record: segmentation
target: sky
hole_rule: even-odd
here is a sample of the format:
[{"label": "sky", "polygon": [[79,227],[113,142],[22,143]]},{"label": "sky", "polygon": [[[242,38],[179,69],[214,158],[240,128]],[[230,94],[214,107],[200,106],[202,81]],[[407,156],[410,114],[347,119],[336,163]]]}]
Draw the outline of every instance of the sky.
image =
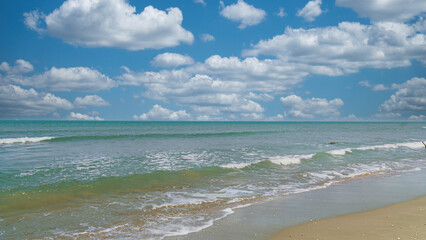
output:
[{"label": "sky", "polygon": [[36,0],[0,1],[0,120],[100,120],[175,121],[426,121],[426,1],[422,0],[267,0],[183,0],[68,0],[64,1]]}]

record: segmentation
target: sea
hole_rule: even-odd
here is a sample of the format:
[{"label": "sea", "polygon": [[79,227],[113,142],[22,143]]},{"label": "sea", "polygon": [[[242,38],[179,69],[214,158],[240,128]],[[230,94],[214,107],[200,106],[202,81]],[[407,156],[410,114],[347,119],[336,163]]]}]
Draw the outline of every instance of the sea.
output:
[{"label": "sea", "polygon": [[58,121],[0,121],[0,239],[160,239],[182,236],[207,229],[221,220],[233,215],[235,210],[277,199],[326,188],[335,184],[361,178],[367,179],[379,175],[391,175],[426,170],[425,139],[426,123],[400,122],[214,122]]}]

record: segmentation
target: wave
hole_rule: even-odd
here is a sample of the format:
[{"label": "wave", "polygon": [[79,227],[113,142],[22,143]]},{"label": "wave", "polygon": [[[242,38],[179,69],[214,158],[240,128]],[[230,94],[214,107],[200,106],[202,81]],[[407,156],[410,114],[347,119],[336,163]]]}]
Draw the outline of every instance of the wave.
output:
[{"label": "wave", "polygon": [[241,132],[233,132],[199,133],[157,133],[135,134],[128,134],[106,135],[89,135],[73,136],[69,136],[57,137],[49,139],[50,141],[55,142],[77,141],[82,140],[100,140],[123,139],[128,139],[151,138],[188,138],[209,137],[213,137],[218,136],[216,137],[227,136],[240,136],[249,135],[266,134],[281,133],[284,131],[243,131]]},{"label": "wave", "polygon": [[285,165],[300,164],[302,159],[310,159],[316,154],[308,154],[306,155],[296,155],[282,156],[278,156],[272,157],[268,160],[271,162],[278,165]]},{"label": "wave", "polygon": [[0,144],[9,144],[20,143],[39,142],[43,141],[56,142],[78,141],[83,140],[100,140],[123,139],[128,139],[151,138],[188,138],[224,136],[242,136],[247,135],[266,134],[281,133],[284,131],[244,131],[240,132],[228,132],[206,133],[181,133],[163,134],[159,133],[135,134],[128,134],[106,135],[89,135],[73,136],[51,137],[50,136],[44,137],[31,137],[9,138],[0,138]]},{"label": "wave", "polygon": [[404,147],[412,149],[420,149],[424,148],[424,145],[420,142],[408,142],[404,143],[387,144],[379,145],[367,146],[355,148],[349,148],[339,149],[328,151],[326,153],[337,156],[341,155],[345,155],[346,153],[350,153],[354,151],[354,150],[361,151],[371,150],[382,149],[394,149],[402,147]]},{"label": "wave", "polygon": [[146,173],[139,173],[126,176],[117,176],[103,177],[87,181],[70,180],[66,181],[29,187],[19,187],[11,189],[0,190],[0,213],[6,213],[21,209],[30,209],[65,203],[76,200],[90,198],[105,194],[124,194],[128,192],[132,193],[136,192],[169,191],[178,188],[196,184],[208,184],[212,178],[216,179],[224,177],[229,178],[238,178],[238,175],[226,175],[238,169],[242,169],[251,166],[250,170],[269,168],[271,164],[278,165],[282,165],[299,164],[301,160],[311,158],[313,154],[308,155],[300,155],[276,156],[262,161],[247,163],[233,163],[226,165],[214,166],[177,170],[164,170]]},{"label": "wave", "polygon": [[56,137],[22,137],[20,138],[1,138],[0,140],[0,144],[8,144],[21,143],[34,142],[38,142],[51,140],[55,138]]},{"label": "wave", "polygon": [[79,181],[75,180],[69,181],[65,181],[32,187],[20,187],[13,189],[0,190],[0,214],[10,212],[17,210],[38,208],[50,205],[63,204],[74,200],[83,199],[94,197],[104,194],[108,194],[132,192],[166,191],[190,185],[196,182],[201,184],[207,182],[212,178],[219,178],[223,175],[228,173],[233,170],[218,167],[203,167],[203,168],[179,170],[177,171],[159,171],[148,173],[141,173],[119,177],[115,176],[107,177],[103,177],[90,181]]},{"label": "wave", "polygon": [[297,155],[275,156],[271,157],[267,160],[242,163],[233,163],[221,165],[219,166],[223,168],[234,169],[242,169],[246,168],[250,166],[256,166],[262,167],[259,165],[263,165],[266,163],[271,163],[277,165],[293,165],[300,164],[302,159],[311,159],[317,154],[308,154],[304,155]]},{"label": "wave", "polygon": [[242,169],[258,163],[260,162],[258,161],[256,162],[240,163],[232,163],[228,164],[220,165],[221,168],[232,169]]}]

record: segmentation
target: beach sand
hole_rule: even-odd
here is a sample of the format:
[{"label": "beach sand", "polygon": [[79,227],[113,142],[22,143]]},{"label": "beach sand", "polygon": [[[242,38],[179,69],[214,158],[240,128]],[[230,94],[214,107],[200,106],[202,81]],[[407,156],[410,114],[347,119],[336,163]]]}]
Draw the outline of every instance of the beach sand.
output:
[{"label": "beach sand", "polygon": [[349,240],[353,239],[362,240],[394,240],[417,239],[422,240],[426,239],[426,196],[413,200],[390,205],[385,207],[364,212],[350,214],[317,220],[312,220],[307,223],[283,229],[269,240],[295,239],[302,240],[343,240],[341,239]]}]

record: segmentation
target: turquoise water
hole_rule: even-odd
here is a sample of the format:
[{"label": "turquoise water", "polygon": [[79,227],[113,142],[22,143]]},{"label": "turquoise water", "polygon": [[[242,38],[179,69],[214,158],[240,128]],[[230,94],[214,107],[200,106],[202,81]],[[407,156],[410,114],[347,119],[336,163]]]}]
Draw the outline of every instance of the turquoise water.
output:
[{"label": "turquoise water", "polygon": [[264,200],[324,188],[334,183],[375,174],[392,174],[419,170],[426,167],[425,149],[422,143],[426,132],[426,123],[296,123],[276,122],[272,123],[232,122],[85,122],[63,121],[0,121],[0,238],[36,238],[85,239],[90,238],[129,239],[161,239],[167,236],[178,236],[202,230],[212,225],[216,221],[232,214],[233,209],[255,204]]}]

